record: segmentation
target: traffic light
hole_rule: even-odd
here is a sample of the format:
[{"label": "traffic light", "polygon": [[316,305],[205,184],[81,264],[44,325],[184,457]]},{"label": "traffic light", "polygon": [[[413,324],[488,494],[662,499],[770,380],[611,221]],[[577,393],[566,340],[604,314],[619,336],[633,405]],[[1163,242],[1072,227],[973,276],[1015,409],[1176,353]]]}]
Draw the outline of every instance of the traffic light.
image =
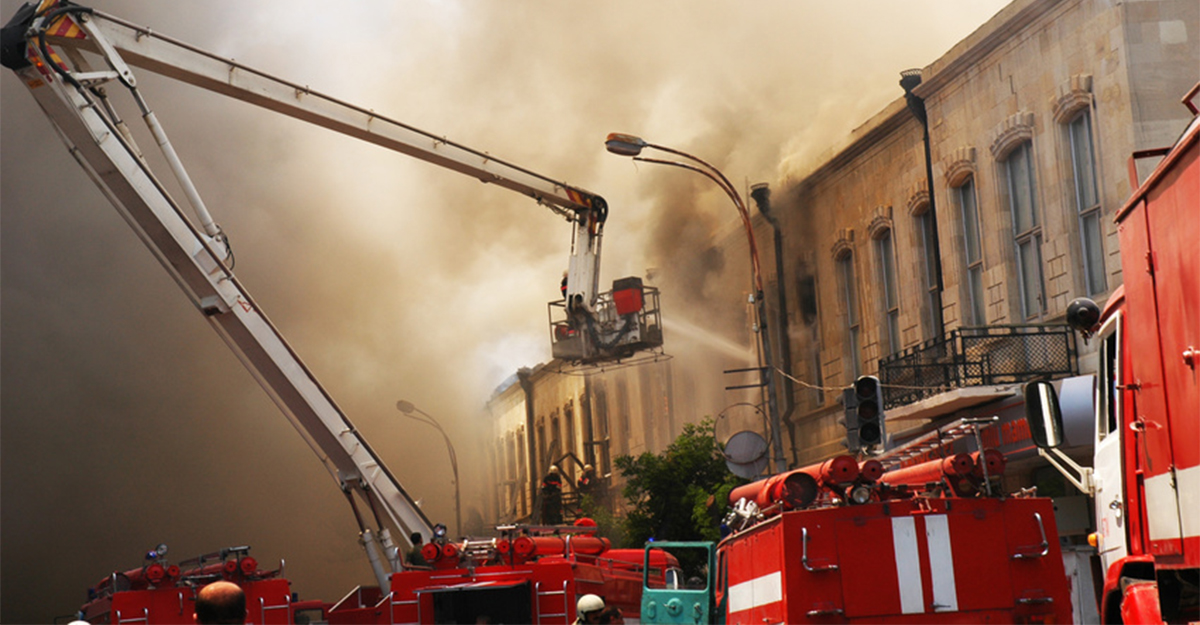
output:
[{"label": "traffic light", "polygon": [[854,383],[853,391],[855,398],[855,406],[854,410],[858,427],[857,436],[860,445],[867,448],[877,445],[882,446],[886,438],[884,423],[882,388],[877,377],[873,376],[860,376]]},{"label": "traffic light", "polygon": [[848,452],[852,454],[856,454],[861,450],[862,446],[860,442],[858,433],[859,429],[859,423],[857,411],[857,402],[855,392],[853,388],[846,388],[843,392],[842,401],[844,408],[844,416],[842,422],[846,430],[846,440],[844,444],[847,448]]}]

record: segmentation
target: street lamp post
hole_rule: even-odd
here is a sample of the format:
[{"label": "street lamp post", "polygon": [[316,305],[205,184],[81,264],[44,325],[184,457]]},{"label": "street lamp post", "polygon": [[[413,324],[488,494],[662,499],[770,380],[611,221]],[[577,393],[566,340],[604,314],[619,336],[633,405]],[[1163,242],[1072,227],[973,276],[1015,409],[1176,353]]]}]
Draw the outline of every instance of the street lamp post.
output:
[{"label": "street lamp post", "polygon": [[406,416],[432,426],[442,434],[447,447],[453,475],[455,503],[455,526],[457,535],[462,535],[460,488],[457,460],[455,450],[450,438],[441,426],[432,416],[420,409],[410,402],[405,400],[399,400],[396,405],[397,409]]},{"label": "street lamp post", "polygon": [[[650,143],[637,136],[611,132],[606,139],[606,147],[608,151],[621,156],[630,156],[636,161],[668,165],[685,169],[701,174],[713,181],[728,195],[738,212],[747,234],[750,256],[758,337],[757,343],[765,370],[765,383],[776,472],[783,473],[787,468],[783,452],[781,432],[782,428],[775,390],[775,374],[769,336],[766,332],[767,317],[763,286],[756,241],[749,211],[736,189],[716,167],[693,155],[668,147]],[[686,159],[696,164],[640,156],[642,150],[647,148],[654,149]]]}]

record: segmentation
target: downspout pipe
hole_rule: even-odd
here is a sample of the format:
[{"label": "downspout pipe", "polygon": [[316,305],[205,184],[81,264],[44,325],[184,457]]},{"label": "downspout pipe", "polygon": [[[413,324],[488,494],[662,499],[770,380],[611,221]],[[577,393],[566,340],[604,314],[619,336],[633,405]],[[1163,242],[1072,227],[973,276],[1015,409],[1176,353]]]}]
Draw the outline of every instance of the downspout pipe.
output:
[{"label": "downspout pipe", "polygon": [[773,228],[774,250],[778,308],[778,314],[775,325],[775,341],[779,348],[781,369],[785,375],[783,386],[785,405],[781,420],[787,426],[791,443],[792,467],[798,464],[798,451],[795,444],[796,439],[792,417],[796,407],[795,400],[790,345],[783,255],[783,237],[781,225],[770,204],[770,191],[768,183],[759,183],[751,187],[750,196],[754,200],[759,211]]},{"label": "downspout pipe", "polygon": [[935,259],[935,276],[936,304],[931,312],[935,328],[935,336],[945,336],[945,325],[942,307],[942,298],[944,287],[942,265],[942,257],[940,249],[940,237],[934,193],[934,183],[932,169],[931,142],[925,101],[912,91],[922,82],[921,69],[911,69],[901,72],[900,86],[904,89],[907,107],[922,126],[925,158],[926,179],[929,196],[929,209],[934,236],[932,242],[932,253]]},{"label": "downspout pipe", "polygon": [[528,493],[529,513],[531,518],[535,515],[534,500],[538,491],[538,478],[540,471],[537,462],[536,447],[534,439],[535,410],[534,397],[534,386],[532,380],[532,370],[523,366],[517,371],[518,380],[524,393],[526,444],[529,485]]}]

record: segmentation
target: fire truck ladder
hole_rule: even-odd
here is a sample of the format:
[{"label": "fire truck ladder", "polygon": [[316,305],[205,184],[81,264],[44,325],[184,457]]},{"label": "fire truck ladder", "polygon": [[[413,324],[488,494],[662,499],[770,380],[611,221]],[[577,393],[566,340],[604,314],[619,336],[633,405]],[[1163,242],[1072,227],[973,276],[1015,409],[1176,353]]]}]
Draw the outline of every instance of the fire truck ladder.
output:
[{"label": "fire truck ladder", "polygon": [[[536,599],[534,603],[535,610],[534,619],[535,622],[542,622],[543,618],[549,619],[566,618],[569,622],[570,602],[567,590],[568,582],[564,579],[561,590],[542,590],[542,581],[535,582],[535,595]],[[541,612],[541,604],[544,598],[552,601],[560,596],[562,600],[562,612]]]},{"label": "fire truck ladder", "polygon": [[885,472],[898,468],[905,462],[936,450],[942,450],[944,456],[945,447],[965,437],[977,435],[980,426],[992,423],[994,419],[979,419],[963,418],[922,435],[902,445],[887,451],[874,458],[883,463]]}]

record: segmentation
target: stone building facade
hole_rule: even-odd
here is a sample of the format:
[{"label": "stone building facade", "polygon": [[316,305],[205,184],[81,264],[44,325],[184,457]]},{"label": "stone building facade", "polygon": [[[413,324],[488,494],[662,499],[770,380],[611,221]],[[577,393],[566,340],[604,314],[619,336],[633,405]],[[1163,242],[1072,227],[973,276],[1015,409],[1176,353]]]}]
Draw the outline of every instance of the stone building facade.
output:
[{"label": "stone building facade", "polygon": [[[755,226],[765,275],[769,328],[778,370],[786,461],[795,468],[844,452],[842,389],[860,375],[879,375],[894,391],[887,414],[888,430],[897,442],[964,417],[999,415],[1002,422],[987,438],[1022,454],[1010,486],[1025,486],[1045,475],[1018,428],[1020,375],[1059,378],[1096,370],[1091,345],[1070,343],[1068,369],[1052,367],[1038,342],[1066,341],[1069,333],[1037,330],[1062,324],[1068,302],[1084,295],[1103,303],[1122,280],[1113,214],[1131,193],[1127,162],[1132,152],[1171,144],[1192,117],[1178,101],[1200,78],[1200,4],[1192,0],[1016,0],[943,56],[907,76],[894,101],[860,126],[808,171],[771,185],[780,247],[771,246],[777,228],[756,213]],[[550,462],[570,454],[608,474],[614,502],[620,485],[610,460],[618,454],[662,450],[685,423],[720,414],[739,400],[723,392],[720,371],[703,378],[678,363],[665,362],[587,377],[553,375],[554,363],[526,372],[488,403],[496,441],[491,454],[498,484],[492,512],[497,520],[533,519],[539,478]],[[745,237],[733,227],[712,239],[731,259],[745,254]],[[979,358],[956,363],[955,381],[946,382],[946,353],[961,348]],[[1082,458],[1091,438],[1067,439]],[[744,269],[731,262],[727,279],[744,281]],[[753,330],[752,310],[745,307],[747,333]],[[932,370],[944,375],[933,383],[923,377]],[[1006,375],[961,374],[978,369]]]},{"label": "stone building facade", "polygon": [[[817,309],[815,319],[791,319],[806,331],[792,330],[795,371],[816,386],[843,387],[862,374],[882,374],[897,354],[913,351],[963,328],[1062,323],[1069,301],[1086,295],[1102,303],[1122,281],[1113,215],[1132,191],[1125,164],[1132,151],[1172,144],[1191,116],[1178,100],[1200,77],[1200,4],[1185,2],[1129,2],[1017,0],[941,58],[907,78],[916,106],[901,97],[857,129],[841,148],[803,177],[784,182],[781,205],[795,302],[792,309]],[[798,430],[801,465],[838,453],[841,441],[839,394],[808,390],[810,409]],[[971,402],[935,396],[888,412],[894,434],[920,428],[956,413]],[[1011,384],[979,395],[977,404],[1012,396]],[[1088,345],[1078,345],[1082,372],[1095,371]],[[921,110],[928,124],[928,170]]]},{"label": "stone building facade", "polygon": [[[542,522],[538,514],[542,504],[541,481],[553,465],[560,473],[567,502],[573,504],[576,483],[585,465],[592,465],[597,476],[592,492],[597,504],[616,511],[620,504],[618,480],[614,480],[613,459],[621,455],[635,455],[658,450],[670,442],[681,424],[676,413],[670,360],[585,375],[561,367],[557,362],[522,370],[498,389],[488,404],[488,414],[497,436],[487,459],[494,475],[491,508],[496,522]],[[573,510],[568,508],[566,517],[570,521]]]}]

